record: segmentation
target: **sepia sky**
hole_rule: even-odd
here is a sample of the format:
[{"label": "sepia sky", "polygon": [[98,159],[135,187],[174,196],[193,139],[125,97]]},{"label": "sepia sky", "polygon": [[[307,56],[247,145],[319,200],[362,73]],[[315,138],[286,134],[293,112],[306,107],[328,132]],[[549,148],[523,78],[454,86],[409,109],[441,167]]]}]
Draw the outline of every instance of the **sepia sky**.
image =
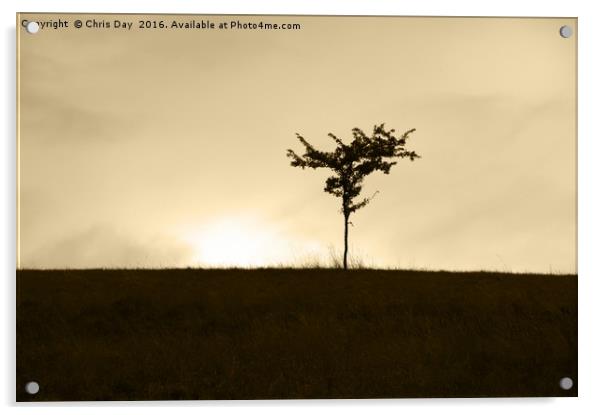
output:
[{"label": "sepia sky", "polygon": [[[303,150],[294,135],[297,131],[318,148],[334,149],[329,131],[347,140],[354,126],[369,132],[374,124],[383,122],[399,131],[417,128],[406,146],[423,156],[418,161],[401,160],[388,176],[376,173],[365,179],[364,194],[379,193],[369,206],[351,217],[350,238],[352,256],[372,266],[441,269],[576,273],[576,35],[566,40],[558,34],[563,23],[576,27],[576,19],[223,16],[109,16],[95,16],[99,20],[134,22],[133,29],[43,29],[33,36],[19,28],[19,265],[26,268],[301,265],[321,261],[342,250],[343,224],[339,199],[323,192],[327,171],[290,168],[285,149]],[[252,30],[136,29],[139,20],[174,21],[300,23],[301,30]],[[94,16],[66,15],[21,15],[21,19],[84,21]]]}]

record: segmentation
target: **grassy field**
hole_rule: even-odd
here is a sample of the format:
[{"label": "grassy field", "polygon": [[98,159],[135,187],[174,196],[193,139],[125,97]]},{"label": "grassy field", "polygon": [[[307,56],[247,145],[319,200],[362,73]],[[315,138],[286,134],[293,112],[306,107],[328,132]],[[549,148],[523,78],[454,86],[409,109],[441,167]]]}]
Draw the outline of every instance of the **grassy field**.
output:
[{"label": "grassy field", "polygon": [[[573,275],[522,275],[518,274],[356,270],[346,272],[332,269],[191,270],[117,270],[17,271],[17,401],[54,400],[116,400],[447,397],[534,396],[577,396],[577,277]],[[22,387],[32,379],[42,386],[38,395],[28,396]],[[566,392],[559,387],[559,380],[568,375],[576,382],[572,390]]]}]

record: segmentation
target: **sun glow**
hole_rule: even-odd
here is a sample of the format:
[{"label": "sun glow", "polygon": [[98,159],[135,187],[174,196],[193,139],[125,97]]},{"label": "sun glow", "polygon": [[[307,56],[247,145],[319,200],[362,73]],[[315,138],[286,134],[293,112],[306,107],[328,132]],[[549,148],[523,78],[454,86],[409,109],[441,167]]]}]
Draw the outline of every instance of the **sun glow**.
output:
[{"label": "sun glow", "polygon": [[250,267],[271,266],[288,262],[291,254],[291,242],[280,233],[255,220],[248,220],[237,218],[229,218],[215,221],[203,226],[193,235],[188,239],[195,252],[194,263],[199,266],[210,267]]}]

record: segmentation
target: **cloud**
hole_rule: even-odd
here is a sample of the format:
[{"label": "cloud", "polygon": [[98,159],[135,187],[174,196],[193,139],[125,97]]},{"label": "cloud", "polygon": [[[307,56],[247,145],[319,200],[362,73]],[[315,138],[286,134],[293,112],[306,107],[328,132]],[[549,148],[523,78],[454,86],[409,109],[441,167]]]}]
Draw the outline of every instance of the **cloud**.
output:
[{"label": "cloud", "polygon": [[156,236],[137,239],[133,237],[108,226],[96,225],[54,243],[49,243],[23,258],[21,266],[25,268],[85,268],[108,267],[173,267],[182,266],[189,262],[192,253],[190,247],[183,242],[164,236]]}]

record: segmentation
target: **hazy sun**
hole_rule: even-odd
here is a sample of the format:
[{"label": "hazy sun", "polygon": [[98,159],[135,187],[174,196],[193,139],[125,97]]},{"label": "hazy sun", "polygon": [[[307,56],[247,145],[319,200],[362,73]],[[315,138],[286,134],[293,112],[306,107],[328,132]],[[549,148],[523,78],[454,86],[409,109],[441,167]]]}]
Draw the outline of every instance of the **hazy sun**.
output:
[{"label": "hazy sun", "polygon": [[286,255],[287,241],[276,232],[268,229],[266,225],[256,221],[237,218],[224,218],[201,227],[188,239],[195,252],[194,262],[199,266],[220,267],[246,267],[269,266],[281,261]]}]

